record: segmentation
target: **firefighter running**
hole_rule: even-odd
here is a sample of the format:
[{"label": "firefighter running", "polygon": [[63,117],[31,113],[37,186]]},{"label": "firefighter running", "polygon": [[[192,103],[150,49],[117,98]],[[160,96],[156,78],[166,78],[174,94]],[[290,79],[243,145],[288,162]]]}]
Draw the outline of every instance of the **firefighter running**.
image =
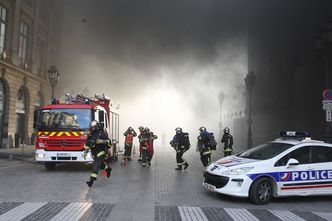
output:
[{"label": "firefighter running", "polygon": [[131,158],[133,142],[133,138],[137,136],[137,135],[133,128],[131,127],[129,127],[125,132],[124,134],[125,138],[125,148],[124,157],[124,161],[129,161],[133,160]]},{"label": "firefighter running", "polygon": [[182,128],[178,127],[175,129],[176,133],[171,142],[170,143],[176,152],[177,169],[176,167],[175,170],[182,170],[182,166],[184,166],[184,170],[185,168],[186,170],[189,165],[182,157],[185,151],[186,152],[190,147],[189,134],[184,132],[182,132]]},{"label": "firefighter running", "polygon": [[225,127],[224,132],[224,134],[222,138],[221,142],[224,143],[224,157],[230,156],[232,155],[233,147],[232,149],[233,143],[233,137],[230,133],[230,129],[227,127]]},{"label": "firefighter running", "polygon": [[215,141],[212,133],[207,132],[206,128],[205,127],[201,127],[199,128],[200,134],[197,138],[198,139],[197,146],[197,151],[199,151],[201,161],[204,167],[208,166],[208,165],[211,161],[211,149],[214,149],[214,151],[216,147],[216,143]]},{"label": "firefighter running", "polygon": [[86,182],[89,187],[91,187],[94,182],[97,178],[98,173],[100,168],[106,171],[107,175],[107,177],[110,177],[111,171],[112,170],[109,164],[109,160],[107,157],[107,151],[111,146],[111,142],[110,140],[99,124],[96,120],[93,120],[90,124],[90,132],[88,135],[87,141],[86,142],[84,154],[85,159],[90,149],[93,159],[94,159],[92,171],[90,176],[90,180]]}]

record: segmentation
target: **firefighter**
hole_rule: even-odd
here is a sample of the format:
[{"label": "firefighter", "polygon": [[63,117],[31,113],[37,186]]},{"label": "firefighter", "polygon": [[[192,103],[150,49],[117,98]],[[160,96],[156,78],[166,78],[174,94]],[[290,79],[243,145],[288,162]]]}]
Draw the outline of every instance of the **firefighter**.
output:
[{"label": "firefighter", "polygon": [[147,162],[150,157],[149,156],[149,150],[151,151],[150,133],[150,131],[148,127],[147,126],[144,130],[143,135],[141,137],[140,142],[142,146],[142,166],[145,167]]},{"label": "firefighter", "polygon": [[104,131],[103,128],[101,128],[99,123],[95,120],[93,120],[90,124],[90,131],[88,135],[85,147],[84,156],[85,159],[90,149],[91,153],[94,160],[93,165],[92,172],[90,176],[90,180],[86,182],[89,187],[91,187],[93,183],[97,178],[98,173],[100,169],[104,169],[106,171],[108,179],[110,177],[111,171],[112,169],[109,164],[109,160],[107,156],[107,150],[112,146],[110,140]]},{"label": "firefighter", "polygon": [[230,129],[227,127],[225,127],[223,136],[221,140],[222,143],[224,143],[224,157],[230,156],[232,155],[233,147],[232,149],[233,143],[233,137],[230,133]]},{"label": "firefighter", "polygon": [[142,139],[145,133],[144,131],[144,127],[142,126],[141,126],[137,129],[139,129],[140,133],[138,137],[139,141],[139,145],[140,143],[139,148],[139,157],[138,161],[142,161],[142,152],[143,142],[141,142]]},{"label": "firefighter", "polygon": [[132,127],[129,127],[125,132],[124,134],[125,138],[125,145],[124,160],[126,161],[130,161],[132,160],[131,157],[133,142],[133,138],[137,136],[136,132],[134,131]]},{"label": "firefighter", "polygon": [[213,140],[211,133],[207,132],[206,128],[204,127],[200,127],[199,129],[200,133],[198,137],[196,138],[198,139],[197,146],[197,150],[198,150],[200,154],[200,158],[202,163],[204,167],[208,166],[208,165],[211,161],[211,149],[209,143],[212,138]]},{"label": "firefighter", "polygon": [[177,169],[176,167],[175,170],[182,170],[182,166],[184,166],[184,170],[185,168],[186,170],[189,165],[182,157],[185,151],[186,152],[190,147],[189,134],[184,132],[182,132],[182,128],[178,127],[175,129],[176,133],[171,142],[170,143],[176,152]]},{"label": "firefighter", "polygon": [[[151,161],[154,154],[154,140],[159,138],[157,137],[159,136],[155,135],[151,130],[149,133],[148,141],[149,139],[149,148],[147,150],[147,157],[145,158],[149,166],[151,166]],[[144,161],[144,156],[143,158],[143,163]]]}]

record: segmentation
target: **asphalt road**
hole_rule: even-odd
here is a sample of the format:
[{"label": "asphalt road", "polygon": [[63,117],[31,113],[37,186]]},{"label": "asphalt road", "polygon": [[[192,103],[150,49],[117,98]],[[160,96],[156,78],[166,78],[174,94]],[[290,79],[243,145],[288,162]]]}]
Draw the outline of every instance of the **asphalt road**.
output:
[{"label": "asphalt road", "polygon": [[[84,183],[88,180],[91,168],[90,164],[68,164],[58,165],[54,171],[47,171],[42,164],[19,161],[0,160],[0,220],[114,220],[118,221],[141,220],[233,220],[332,220],[332,196],[318,197],[297,197],[274,199],[267,205],[259,206],[252,204],[246,199],[235,198],[210,192],[204,189],[201,184],[203,167],[194,149],[189,150],[184,156],[188,161],[190,165],[186,171],[175,171],[176,164],[174,150],[169,147],[157,148],[151,167],[144,168],[135,160],[122,167],[119,162],[114,162],[111,178],[100,176],[91,189]],[[221,152],[213,152],[213,159],[220,158]],[[134,158],[138,158],[137,153]]]}]

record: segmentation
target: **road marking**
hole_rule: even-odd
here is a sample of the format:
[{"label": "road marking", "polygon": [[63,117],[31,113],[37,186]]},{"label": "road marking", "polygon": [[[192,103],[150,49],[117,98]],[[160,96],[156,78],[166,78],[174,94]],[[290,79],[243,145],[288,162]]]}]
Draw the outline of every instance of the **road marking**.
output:
[{"label": "road marking", "polygon": [[204,213],[201,209],[200,207],[178,207],[179,209],[180,214],[181,218],[182,221],[208,221],[208,220]]},{"label": "road marking", "polygon": [[25,203],[21,205],[16,207],[9,211],[1,215],[0,218],[1,221],[15,221],[23,219],[23,218],[37,210],[41,207],[47,203]]},{"label": "road marking", "polygon": [[225,208],[224,210],[231,216],[234,221],[246,221],[248,220],[253,221],[260,221],[255,216],[245,209],[241,209]]},{"label": "road marking", "polygon": [[332,221],[332,213],[324,212],[312,212],[313,214],[318,215],[318,216],[323,218],[329,221]]},{"label": "road marking", "polygon": [[287,210],[269,210],[269,212],[270,212],[276,216],[280,219],[284,221],[305,221],[305,220],[291,212]]},{"label": "road marking", "polygon": [[69,221],[75,221],[79,220],[84,213],[89,209],[92,204],[90,203],[72,203],[67,206],[59,213],[51,219],[51,221],[55,221],[59,220],[64,221],[68,220]]}]

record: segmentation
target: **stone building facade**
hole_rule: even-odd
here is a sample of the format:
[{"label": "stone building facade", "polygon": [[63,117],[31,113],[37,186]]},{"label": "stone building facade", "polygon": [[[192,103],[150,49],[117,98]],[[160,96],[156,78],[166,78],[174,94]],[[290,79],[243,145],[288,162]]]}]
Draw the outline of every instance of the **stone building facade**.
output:
[{"label": "stone building facade", "polygon": [[6,148],[17,147],[21,143],[30,144],[33,142],[34,134],[33,123],[36,116],[36,111],[39,107],[48,102],[51,96],[51,89],[50,84],[47,78],[47,71],[50,65],[56,65],[58,61],[58,52],[62,17],[61,10],[62,2],[54,0],[0,0],[0,88],[0,148]]}]

